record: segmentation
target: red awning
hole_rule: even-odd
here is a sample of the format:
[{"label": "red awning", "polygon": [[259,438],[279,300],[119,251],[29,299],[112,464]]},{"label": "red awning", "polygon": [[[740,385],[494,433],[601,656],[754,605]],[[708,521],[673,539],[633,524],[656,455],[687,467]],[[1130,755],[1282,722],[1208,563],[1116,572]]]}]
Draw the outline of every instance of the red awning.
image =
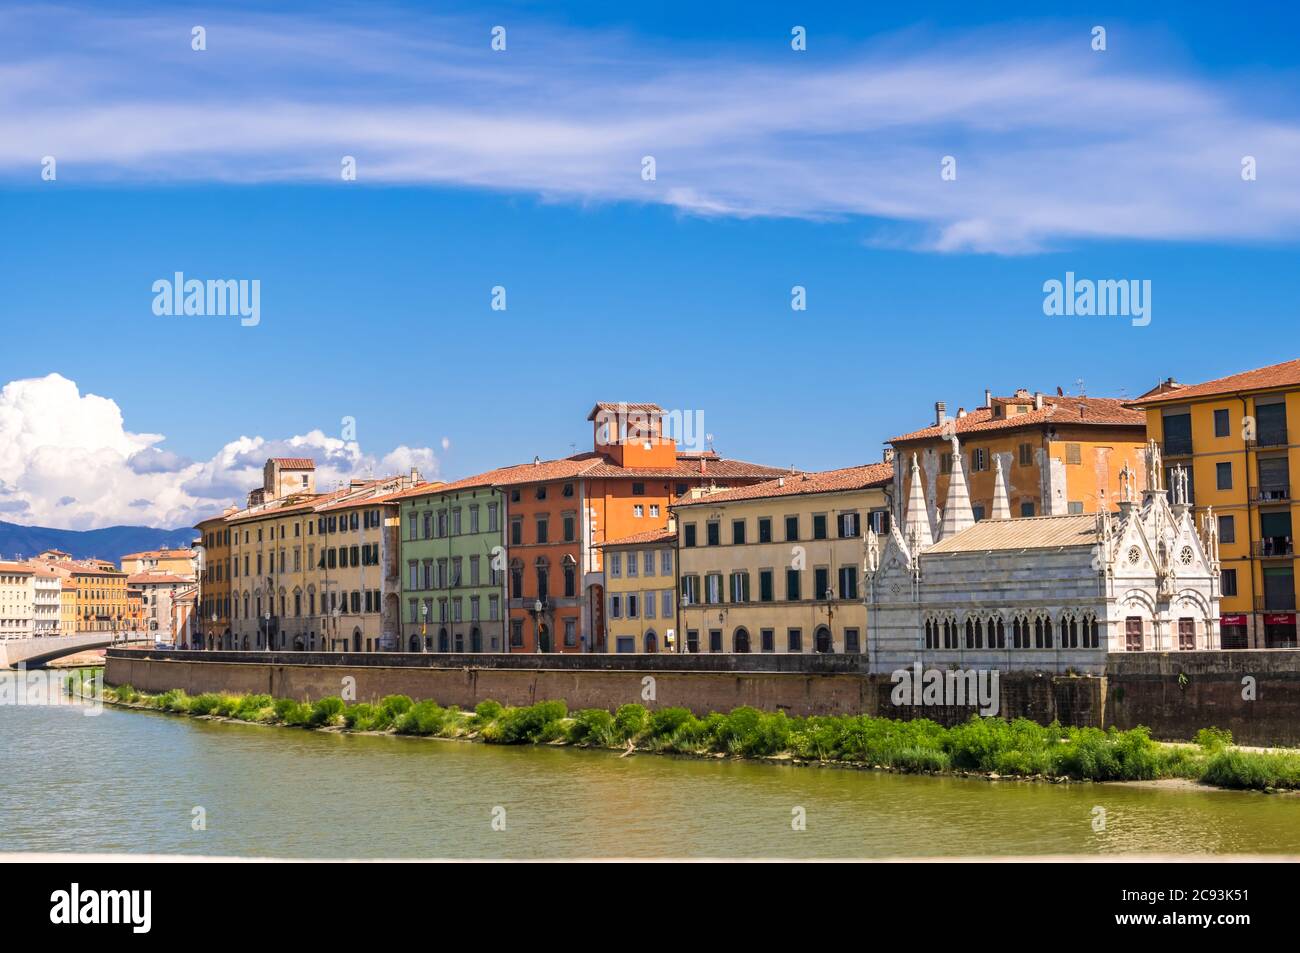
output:
[{"label": "red awning", "polygon": [[1288,625],[1295,626],[1296,617],[1294,613],[1289,614],[1265,614],[1264,619],[1265,625],[1279,625],[1284,626]]},{"label": "red awning", "polygon": [[1247,614],[1233,614],[1231,615],[1222,615],[1220,618],[1221,625],[1246,626],[1248,623]]}]

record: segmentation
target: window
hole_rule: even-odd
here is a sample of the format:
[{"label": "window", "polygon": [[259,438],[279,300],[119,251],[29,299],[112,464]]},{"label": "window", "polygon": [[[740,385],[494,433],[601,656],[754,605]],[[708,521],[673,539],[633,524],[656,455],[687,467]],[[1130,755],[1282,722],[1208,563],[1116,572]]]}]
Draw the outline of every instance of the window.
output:
[{"label": "window", "polygon": [[1218,533],[1221,543],[1235,543],[1235,517],[1232,515],[1221,515],[1217,517],[1218,523]]},{"label": "window", "polygon": [[742,519],[732,521],[732,527],[733,545],[743,545],[746,541],[746,521]]},{"label": "window", "polygon": [[716,546],[720,544],[720,524],[714,520],[706,524],[706,540],[708,546]]},{"label": "window", "polygon": [[630,619],[639,618],[639,595],[635,593],[630,593],[626,595],[627,617]]},{"label": "window", "polygon": [[571,498],[574,494],[574,483],[564,483],[562,491],[562,496],[566,498]]},{"label": "window", "polygon": [[1221,594],[1224,596],[1235,596],[1238,594],[1237,577],[1237,569],[1222,569],[1220,583],[1221,587]]},{"label": "window", "polygon": [[705,600],[707,604],[718,604],[722,602],[722,577],[720,573],[710,573],[705,575]]},{"label": "window", "polygon": [[656,596],[654,592],[648,592],[644,598],[643,611],[645,619],[653,619],[656,617],[658,604]]},{"label": "window", "polygon": [[813,517],[813,538],[816,540],[823,540],[827,538],[827,519],[825,514],[815,514]]},{"label": "window", "polygon": [[1261,446],[1282,446],[1288,442],[1287,430],[1286,405],[1281,399],[1270,403],[1262,403],[1257,399],[1255,403],[1256,419],[1256,443]]},{"label": "window", "polygon": [[687,651],[690,653],[699,653],[699,631],[692,629],[687,631]]},{"label": "window", "polygon": [[630,636],[621,636],[616,638],[616,653],[635,653],[635,638]]},{"label": "window", "polygon": [[1033,446],[1029,443],[1021,443],[1018,447],[1018,462],[1020,467],[1027,467],[1032,465],[1033,461]]},{"label": "window", "polygon": [[1084,511],[1084,506],[1082,501],[1069,501],[1067,504],[1067,512],[1072,515],[1077,514],[1082,514]]},{"label": "window", "polygon": [[1230,435],[1230,424],[1229,411],[1226,409],[1217,409],[1213,412],[1214,426],[1214,434],[1216,438],[1226,437]]},{"label": "window", "polygon": [[1232,488],[1232,463],[1230,461],[1216,463],[1216,488],[1219,490],[1228,490]]},{"label": "window", "polygon": [[651,504],[649,507],[649,515],[651,518],[655,518],[659,517],[660,513],[660,508],[658,504]]},{"label": "window", "polygon": [[855,538],[861,535],[860,528],[860,518],[858,512],[847,512],[839,514],[838,522],[839,538]]},{"label": "window", "polygon": [[799,521],[797,515],[785,516],[785,537],[786,541],[797,541],[799,537]]},{"label": "window", "polygon": [[760,644],[762,652],[775,652],[775,629],[760,629]]},{"label": "window", "polygon": [[722,630],[712,628],[709,632],[709,640],[710,652],[722,652]]},{"label": "window", "polygon": [[1066,461],[1067,465],[1081,465],[1081,445],[1077,443],[1066,443]]},{"label": "window", "polygon": [[787,651],[792,652],[802,652],[801,628],[791,628],[787,630]]},{"label": "window", "polygon": [[1168,413],[1163,418],[1164,450],[1165,456],[1173,456],[1190,455],[1193,451],[1190,413],[1183,411],[1182,412]]},{"label": "window", "polygon": [[972,511],[973,519],[977,522],[983,520],[985,517],[985,507],[981,504],[972,504]]},{"label": "window", "polygon": [[661,593],[661,616],[665,618],[672,619],[674,612],[674,590],[663,590]]},{"label": "window", "polygon": [[1194,619],[1188,618],[1180,618],[1178,621],[1179,650],[1194,650],[1196,646],[1195,643],[1195,623]]},{"label": "window", "polygon": [[631,551],[626,554],[627,576],[633,578],[638,576],[638,552]]},{"label": "window", "polygon": [[661,552],[661,571],[663,575],[668,576],[672,575],[673,571],[673,551],[666,549]]},{"label": "window", "polygon": [[748,572],[739,571],[731,573],[730,580],[730,587],[731,603],[746,603],[750,601],[750,578]]},{"label": "window", "polygon": [[613,552],[608,554],[607,559],[607,566],[610,578],[621,578],[622,570],[622,557],[621,553]]},{"label": "window", "polygon": [[770,543],[772,540],[772,530],[771,519],[767,517],[760,517],[758,520],[758,543]]},{"label": "window", "polygon": [[814,590],[812,594],[814,599],[823,599],[828,597],[828,592],[830,588],[830,582],[829,569],[826,567],[816,567],[814,570]]},{"label": "window", "polygon": [[548,517],[543,515],[536,518],[536,542],[539,544],[544,544],[548,542]]},{"label": "window", "polygon": [[642,560],[643,572],[645,576],[654,576],[656,569],[655,552],[650,550],[644,552]]},{"label": "window", "polygon": [[523,624],[522,620],[512,620],[510,630],[510,643],[512,647],[522,647],[523,643]]},{"label": "window", "polygon": [[989,452],[987,448],[975,448],[972,453],[972,471],[984,471],[988,469]]},{"label": "window", "polygon": [[547,487],[544,485],[539,485],[535,490],[535,499],[539,501],[545,500],[547,497]]},{"label": "window", "polygon": [[692,575],[686,575],[681,577],[681,593],[683,605],[695,605],[699,603],[699,581],[698,576]]},{"label": "window", "polygon": [[498,528],[498,504],[494,502],[487,504],[488,520],[488,532],[495,532]]},{"label": "window", "polygon": [[564,622],[564,643],[566,647],[572,647],[577,644],[576,631],[576,621],[572,619],[566,619]]},{"label": "window", "polygon": [[643,518],[644,514],[644,509],[642,504],[637,504],[633,506],[633,516],[636,518]]},{"label": "window", "polygon": [[684,531],[683,545],[686,547],[696,547],[696,524],[684,524]]},{"label": "window", "polygon": [[793,569],[786,570],[786,597],[787,601],[798,601],[800,598],[800,574],[799,570]]},{"label": "window", "polygon": [[1020,513],[1021,517],[1033,517],[1035,514],[1035,504],[1031,501],[1025,501],[1020,504]]},{"label": "window", "polygon": [[859,632],[858,628],[846,628],[844,631],[844,642],[845,646],[844,650],[846,654],[856,654],[861,652]]},{"label": "window", "polygon": [[773,571],[770,569],[763,569],[759,571],[760,590],[760,594],[759,598],[761,602],[772,602],[774,599],[774,592]]},{"label": "window", "polygon": [[856,600],[858,596],[858,571],[857,566],[842,566],[839,571],[839,598],[847,600]]},{"label": "window", "polygon": [[510,543],[517,546],[522,544],[522,518],[512,518],[510,525]]}]

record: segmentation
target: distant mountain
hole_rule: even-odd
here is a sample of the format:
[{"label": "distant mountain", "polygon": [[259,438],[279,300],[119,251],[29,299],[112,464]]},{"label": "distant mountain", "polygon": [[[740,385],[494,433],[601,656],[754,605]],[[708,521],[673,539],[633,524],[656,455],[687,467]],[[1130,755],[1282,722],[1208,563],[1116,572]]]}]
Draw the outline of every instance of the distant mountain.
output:
[{"label": "distant mountain", "polygon": [[33,557],[45,550],[53,548],[68,552],[75,558],[89,558],[96,557],[119,563],[121,556],[128,553],[165,548],[187,548],[197,535],[197,531],[191,528],[169,530],[138,526],[116,526],[84,531],[79,531],[20,525],[0,520],[0,558]]}]

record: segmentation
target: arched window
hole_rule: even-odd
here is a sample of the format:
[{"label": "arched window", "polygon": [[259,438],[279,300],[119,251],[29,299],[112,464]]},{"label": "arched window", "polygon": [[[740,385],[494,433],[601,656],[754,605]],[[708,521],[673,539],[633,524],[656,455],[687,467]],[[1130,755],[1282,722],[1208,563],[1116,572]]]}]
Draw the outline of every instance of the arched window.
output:
[{"label": "arched window", "polygon": [[643,641],[644,652],[648,654],[653,654],[657,653],[657,636],[654,630],[649,630],[645,633]]},{"label": "arched window", "polygon": [[975,646],[975,631],[973,619],[967,618],[965,625],[965,645],[967,649],[973,649]]},{"label": "arched window", "polygon": [[830,654],[834,652],[832,632],[825,626],[818,628],[815,633],[814,646],[816,652],[826,654]]},{"label": "arched window", "polygon": [[1044,628],[1044,621],[1043,617],[1039,616],[1035,618],[1034,629],[1034,646],[1037,650],[1046,647],[1050,647],[1050,627],[1047,632],[1047,644],[1045,647],[1044,640],[1045,635]]},{"label": "arched window", "polygon": [[740,653],[750,653],[750,638],[747,629],[742,627],[735,630],[733,637],[733,652]]},{"label": "arched window", "polygon": [[1092,616],[1088,622],[1087,637],[1087,647],[1092,648],[1099,648],[1100,644],[1099,637],[1099,623],[1096,617]]},{"label": "arched window", "polygon": [[1003,620],[1000,616],[990,621],[989,634],[989,647],[992,648],[1002,649],[1006,648],[1005,629]]}]

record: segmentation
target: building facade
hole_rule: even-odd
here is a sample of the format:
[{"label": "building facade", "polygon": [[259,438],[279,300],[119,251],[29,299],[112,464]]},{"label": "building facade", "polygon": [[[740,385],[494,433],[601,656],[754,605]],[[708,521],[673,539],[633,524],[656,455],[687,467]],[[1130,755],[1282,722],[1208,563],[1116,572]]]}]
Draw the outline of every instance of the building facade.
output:
[{"label": "building facade", "polygon": [[1198,528],[1176,474],[1172,505],[1165,493],[1158,449],[1153,443],[1144,452],[1144,485],[1138,500],[1134,471],[1122,472],[1117,512],[1010,519],[1000,478],[995,492],[997,516],[975,522],[960,461],[954,467],[945,506],[945,520],[937,540],[932,536],[922,474],[913,459],[905,522],[881,537],[870,531],[866,545],[867,601],[873,620],[869,667],[877,673],[905,671],[917,665],[928,671],[969,670],[1103,674],[1109,652],[1207,650],[1219,649],[1218,545],[1212,520]]},{"label": "building facade", "polygon": [[231,579],[234,566],[231,554],[232,528],[227,519],[238,510],[230,506],[222,514],[200,522],[196,527],[200,536],[196,559],[199,595],[193,621],[194,631],[192,641],[196,644],[216,646],[233,638],[231,628],[232,598]]},{"label": "building facade", "polygon": [[38,637],[57,636],[61,630],[62,597],[63,579],[57,572],[39,563],[32,563],[33,575],[33,634]]},{"label": "building facade", "polygon": [[888,462],[816,473],[799,473],[740,489],[698,493],[673,505],[677,521],[680,616],[684,652],[862,653],[868,636],[868,618],[861,582],[864,534],[871,525],[885,532],[890,522],[893,463]]},{"label": "building facade", "polygon": [[1226,648],[1285,648],[1297,646],[1297,586],[1295,532],[1300,510],[1300,426],[1290,421],[1300,421],[1300,359],[1194,385],[1181,385],[1169,379],[1131,404],[1146,414],[1149,434],[1159,442],[1166,473],[1181,466],[1188,474],[1189,499],[1199,517],[1214,515],[1222,556],[1221,637]]},{"label": "building facade", "polygon": [[130,574],[150,572],[161,572],[194,578],[197,571],[197,552],[192,549],[163,549],[127,554],[121,557],[120,567],[123,572]]},{"label": "building facade", "polygon": [[[990,515],[993,500],[995,464],[1000,463],[1012,517],[1115,511],[1118,500],[1119,475],[1125,465],[1136,466],[1146,442],[1145,417],[1114,398],[1048,396],[1019,389],[1011,397],[995,397],[987,390],[983,406],[948,417],[945,403],[936,403],[934,425],[891,439],[898,458],[907,461],[914,453],[926,480],[931,527],[936,531],[941,521],[938,502],[945,498],[953,465],[950,437],[955,436],[962,442],[967,489],[976,521]],[[897,507],[908,497],[908,466],[896,469],[894,499]]]},{"label": "building facade", "polygon": [[403,649],[407,651],[452,652],[505,652],[507,635],[505,581],[507,560],[504,547],[505,505],[501,491],[476,477],[450,484],[434,483],[417,486],[388,498],[399,506]]},{"label": "building facade", "polygon": [[193,579],[164,572],[151,572],[135,573],[128,577],[128,586],[138,589],[141,595],[142,611],[140,630],[167,641],[177,641],[178,634],[174,627],[173,602],[179,593],[191,590],[195,584]]},{"label": "building facade", "polygon": [[[291,596],[295,617],[304,598],[309,609],[314,595],[325,649],[332,651],[372,652],[400,650],[401,582],[398,573],[400,546],[398,504],[385,498],[411,482],[402,477],[359,485],[340,499],[325,501],[313,508],[319,550],[310,570],[306,591],[296,590]],[[311,639],[310,615],[299,625],[288,645],[310,645]],[[286,608],[287,594],[282,583],[278,594],[282,611]]]},{"label": "building facade", "polygon": [[604,642],[608,651],[619,653],[652,653],[677,651],[676,526],[670,518],[668,527],[601,543],[606,597]]},{"label": "building facade", "polygon": [[0,562],[0,639],[30,638],[33,634],[34,614],[34,569],[24,563]]}]

